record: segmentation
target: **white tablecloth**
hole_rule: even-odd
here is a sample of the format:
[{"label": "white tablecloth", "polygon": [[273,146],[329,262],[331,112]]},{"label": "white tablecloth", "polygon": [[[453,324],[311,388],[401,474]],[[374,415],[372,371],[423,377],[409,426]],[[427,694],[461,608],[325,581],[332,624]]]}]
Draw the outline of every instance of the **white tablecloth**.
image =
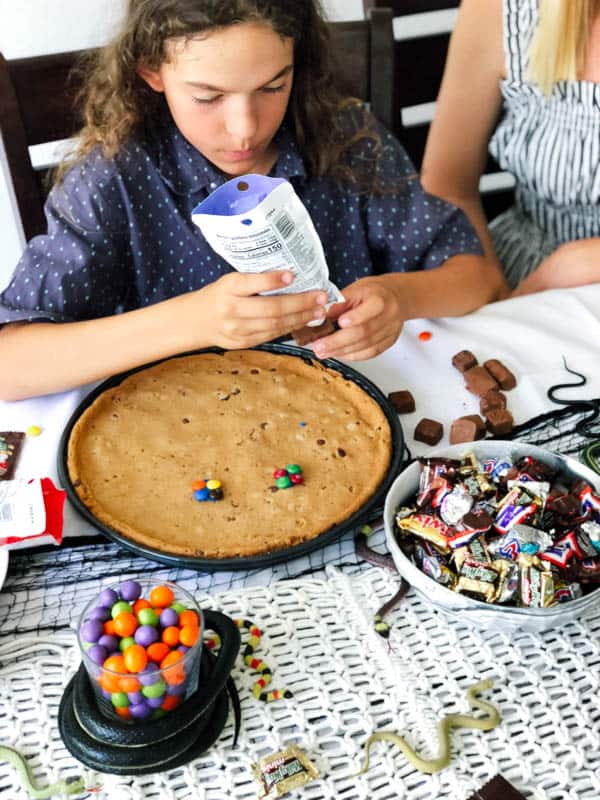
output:
[{"label": "white tablecloth", "polygon": [[[490,358],[500,359],[517,376],[518,386],[507,395],[517,425],[553,406],[546,393],[550,385],[577,380],[564,370],[563,357],[571,368],[586,375],[588,382],[584,387],[564,391],[563,396],[578,399],[600,397],[600,285],[568,290],[556,290],[495,303],[465,317],[408,321],[394,347],[372,360],[350,364],[378,385],[385,394],[398,389],[409,389],[415,397],[416,412],[400,417],[406,441],[414,456],[428,451],[427,446],[413,440],[414,427],[422,417],[434,418],[444,424],[445,434],[439,446],[447,444],[451,421],[457,417],[479,411],[478,399],[465,389],[462,377],[451,365],[451,357],[461,349],[472,350],[481,363]],[[32,424],[42,426],[43,432],[38,438],[28,437],[22,451],[15,477],[51,477],[57,482],[56,459],[61,434],[70,415],[91,387],[35,399],[0,404],[0,430],[24,430]],[[64,536],[92,535],[96,531],[67,505],[65,512]],[[417,338],[423,330],[433,334],[427,342]]]}]

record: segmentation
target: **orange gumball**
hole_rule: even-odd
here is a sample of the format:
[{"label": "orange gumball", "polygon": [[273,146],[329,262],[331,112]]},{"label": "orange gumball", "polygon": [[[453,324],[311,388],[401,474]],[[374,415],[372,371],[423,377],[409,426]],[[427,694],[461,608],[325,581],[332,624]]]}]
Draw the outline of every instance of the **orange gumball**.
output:
[{"label": "orange gumball", "polygon": [[173,695],[167,695],[164,701],[160,707],[165,711],[170,711],[177,707],[182,701],[181,697]]},{"label": "orange gumball", "polygon": [[197,480],[192,482],[192,491],[198,491],[205,488],[206,486],[206,481],[202,480]]},{"label": "orange gumball", "polygon": [[131,713],[129,707],[117,707],[114,709],[119,716],[120,717],[124,719],[131,719]]},{"label": "orange gumball", "polygon": [[137,618],[139,611],[145,608],[151,608],[151,604],[147,600],[143,598],[138,598],[133,605],[133,613]]},{"label": "orange gumball", "polygon": [[112,672],[120,673],[122,674],[127,672],[123,656],[121,655],[114,655],[110,656],[104,661],[103,666],[106,670],[110,670]]},{"label": "orange gumball", "polygon": [[169,626],[163,630],[162,635],[162,641],[168,645],[172,647],[177,646],[180,641],[180,629],[174,626]]},{"label": "orange gumball", "polygon": [[174,599],[173,591],[168,586],[160,585],[150,591],[150,601],[153,607],[167,607],[171,605]]},{"label": "orange gumball", "polygon": [[185,681],[186,675],[183,663],[182,664],[183,654],[179,651],[172,651],[161,661],[160,666],[164,681],[170,685],[180,685]]},{"label": "orange gumball", "polygon": [[142,671],[146,668],[148,661],[148,656],[144,647],[138,644],[134,644],[124,650],[123,656],[124,662],[127,669],[130,673],[137,673]]},{"label": "orange gumball", "polygon": [[199,626],[199,618],[196,612],[192,610],[184,610],[179,615],[178,621],[181,628],[186,627],[195,626],[197,629]]},{"label": "orange gumball", "polygon": [[118,691],[127,693],[131,693],[139,691],[142,687],[141,682],[137,678],[133,677],[123,677],[118,679],[119,687]]},{"label": "orange gumball", "polygon": [[179,632],[179,640],[181,644],[190,647],[194,645],[197,641],[199,636],[199,628],[194,626],[183,626]]},{"label": "orange gumball", "polygon": [[116,633],[114,625],[114,620],[111,619],[104,622],[103,626],[103,630],[104,634],[111,635],[115,635]]},{"label": "orange gumball", "polygon": [[129,612],[122,612],[113,619],[115,632],[118,636],[125,637],[132,636],[138,626],[138,622],[135,616]]},{"label": "orange gumball", "polygon": [[120,692],[120,682],[118,677],[109,673],[103,672],[97,679],[100,686],[106,691],[110,693]]},{"label": "orange gumball", "polygon": [[149,660],[155,663],[159,664],[165,657],[169,652],[169,646],[163,642],[154,642],[146,648],[146,652]]}]

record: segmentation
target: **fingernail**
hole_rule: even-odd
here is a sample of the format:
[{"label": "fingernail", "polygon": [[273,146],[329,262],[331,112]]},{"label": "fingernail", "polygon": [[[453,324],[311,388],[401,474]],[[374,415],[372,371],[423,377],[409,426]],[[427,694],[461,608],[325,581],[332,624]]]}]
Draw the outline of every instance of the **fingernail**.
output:
[{"label": "fingernail", "polygon": [[317,296],[316,300],[317,304],[321,306],[326,304],[327,302],[327,296],[326,294],[322,294]]},{"label": "fingernail", "polygon": [[351,325],[351,321],[347,318],[342,317],[338,319],[338,325],[342,328],[349,327],[347,326]]},{"label": "fingernail", "polygon": [[294,279],[294,275],[292,273],[288,272],[284,272],[281,277],[282,282],[287,285],[291,284],[292,283]]},{"label": "fingernail", "polygon": [[320,358],[321,358],[325,357],[326,353],[326,351],[324,347],[319,345],[314,345],[313,348],[314,353]]}]

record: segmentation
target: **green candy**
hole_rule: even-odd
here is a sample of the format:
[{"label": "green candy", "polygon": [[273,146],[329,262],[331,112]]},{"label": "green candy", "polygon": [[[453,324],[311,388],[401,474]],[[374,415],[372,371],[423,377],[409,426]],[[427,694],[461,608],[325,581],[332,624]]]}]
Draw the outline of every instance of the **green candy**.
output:
[{"label": "green candy", "polygon": [[111,611],[111,616],[114,620],[119,614],[125,612],[132,613],[132,607],[128,602],[124,601],[118,601],[112,606]]},{"label": "green candy", "polygon": [[156,698],[160,697],[165,693],[166,689],[166,683],[160,678],[157,682],[149,686],[144,686],[141,691],[144,696],[150,698]]},{"label": "green candy", "polygon": [[291,479],[287,476],[283,476],[276,479],[275,484],[278,489],[285,489],[291,487],[292,485]]},{"label": "green candy", "polygon": [[161,718],[166,715],[166,711],[161,708],[157,708],[152,714],[151,719],[157,719]]},{"label": "green candy", "polygon": [[129,706],[129,699],[126,693],[122,692],[111,693],[111,701],[113,705],[117,708],[124,708]]},{"label": "green candy", "polygon": [[179,614],[188,609],[187,608],[183,603],[177,601],[173,603],[172,603],[170,607],[171,608],[176,611],[177,614]]},{"label": "green candy", "polygon": [[119,648],[122,653],[129,647],[136,644],[134,637],[130,636],[122,639],[119,644]]},{"label": "green candy", "polygon": [[157,626],[159,622],[159,617],[153,609],[149,608],[142,608],[138,613],[137,618],[140,625],[146,625]]},{"label": "green candy", "polygon": [[286,466],[286,468],[287,472],[291,474],[300,474],[302,473],[302,469],[299,465],[295,464],[290,464]]}]

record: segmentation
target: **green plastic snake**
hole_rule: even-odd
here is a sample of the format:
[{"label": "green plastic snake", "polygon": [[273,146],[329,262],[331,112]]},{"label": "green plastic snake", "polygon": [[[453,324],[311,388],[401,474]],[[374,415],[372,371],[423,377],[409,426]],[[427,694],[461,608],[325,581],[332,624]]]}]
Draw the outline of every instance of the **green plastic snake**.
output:
[{"label": "green plastic snake", "polygon": [[491,678],[479,682],[467,690],[466,695],[469,704],[472,709],[479,709],[487,713],[487,717],[479,718],[463,714],[450,714],[445,716],[438,722],[437,729],[439,741],[439,756],[434,759],[425,759],[418,756],[414,749],[398,734],[386,731],[373,733],[365,743],[366,753],[365,765],[362,770],[353,777],[364,774],[368,769],[370,748],[373,743],[383,740],[389,741],[397,746],[412,765],[418,770],[424,773],[430,774],[441,771],[450,764],[450,729],[462,727],[485,730],[490,730],[496,727],[501,721],[500,713],[493,705],[484,701],[477,699],[474,695],[493,686]]},{"label": "green plastic snake", "polygon": [[59,794],[72,795],[83,794],[86,790],[83,778],[72,776],[43,788],[38,786],[28,763],[23,755],[11,747],[0,745],[0,761],[5,761],[14,766],[21,780],[23,786],[30,796],[36,800],[45,800]]}]

